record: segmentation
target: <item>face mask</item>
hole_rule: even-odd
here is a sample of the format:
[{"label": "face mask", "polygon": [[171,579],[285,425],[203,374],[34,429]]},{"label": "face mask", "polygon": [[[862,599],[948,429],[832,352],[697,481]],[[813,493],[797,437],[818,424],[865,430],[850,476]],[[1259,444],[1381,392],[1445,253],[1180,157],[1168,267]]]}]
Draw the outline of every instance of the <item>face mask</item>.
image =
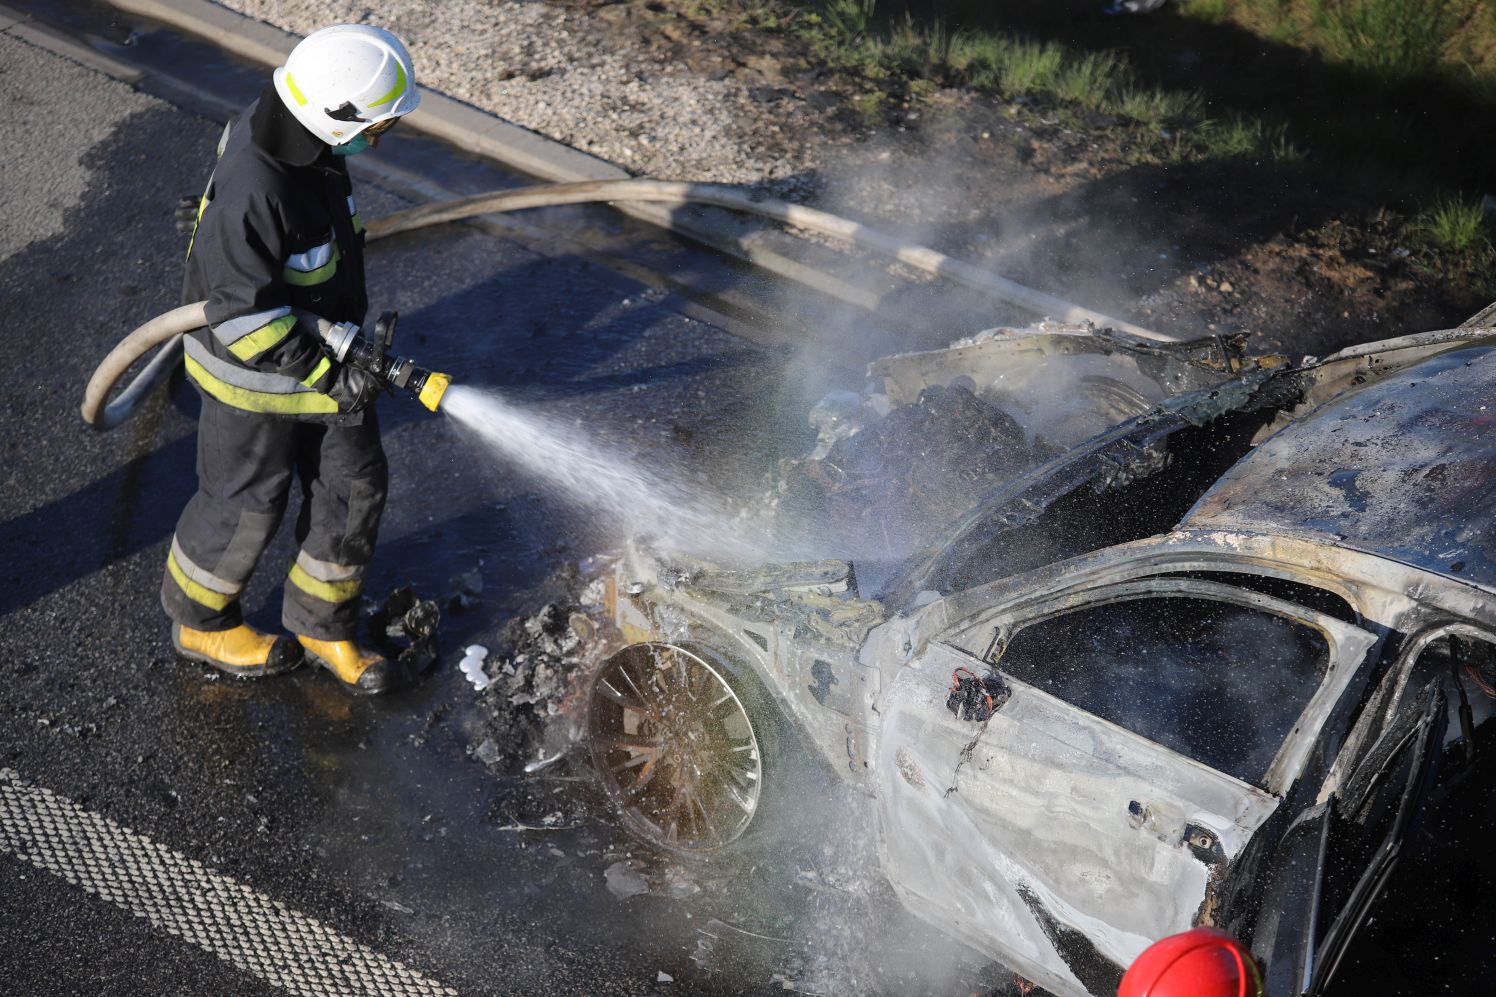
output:
[{"label": "face mask", "polygon": [[346,156],[356,155],[370,148],[370,143],[362,132],[346,143],[330,147],[333,155]]}]

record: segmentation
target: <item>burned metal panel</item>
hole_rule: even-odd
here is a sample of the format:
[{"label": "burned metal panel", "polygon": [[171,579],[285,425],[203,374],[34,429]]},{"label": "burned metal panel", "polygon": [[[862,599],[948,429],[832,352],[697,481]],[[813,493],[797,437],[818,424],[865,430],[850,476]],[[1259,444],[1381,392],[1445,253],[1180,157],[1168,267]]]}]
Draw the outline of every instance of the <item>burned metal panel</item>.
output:
[{"label": "burned metal panel", "polygon": [[1243,349],[1244,338],[1211,337],[1184,343],[1161,343],[1083,326],[1044,323],[1025,329],[993,329],[953,344],[951,348],[882,358],[869,365],[868,373],[894,406],[912,404],[926,388],[965,384],[981,399],[998,406],[1020,421],[1031,438],[1042,437],[1055,447],[1068,448],[1167,399],[1209,387],[1245,370],[1283,367],[1284,357],[1249,357]]},{"label": "burned metal panel", "polygon": [[1017,892],[1028,905],[1036,921],[1045,932],[1056,952],[1060,954],[1088,992],[1095,994],[1107,995],[1115,993],[1120,986],[1126,968],[1103,956],[1086,935],[1062,923],[1050,913],[1041,900],[1033,891],[1021,886]]},{"label": "burned metal panel", "polygon": [[1496,356],[1496,341],[1449,350],[1330,402],[1266,440],[1208,491],[1184,520],[1183,529],[1243,531],[1298,536],[1369,552],[1490,589],[1496,589]]},{"label": "burned metal panel", "polygon": [[877,703],[880,696],[880,676],[877,670],[860,664],[851,648],[831,646],[811,640],[803,634],[782,637],[786,680],[783,692],[789,701],[787,705],[811,734],[832,766],[848,772],[859,782],[866,778],[872,743],[876,737]]},{"label": "burned metal panel", "polygon": [[951,773],[973,733],[944,710],[945,689],[902,673],[886,700],[900,704],[885,720],[879,744],[875,794],[880,824],[879,846],[891,885],[910,911],[986,956],[997,958],[1029,980],[1062,997],[1086,995],[1081,982],[1058,955],[1044,930],[1032,915],[1015,885],[1023,882],[1022,871],[1013,858],[987,841],[959,802],[946,795]]},{"label": "burned metal panel", "polygon": [[1196,856],[1188,831],[1208,831],[1229,856],[1238,850],[1276,804],[1266,793],[1165,753],[1118,728],[1086,717],[1041,692],[1015,684],[1012,696],[985,724],[962,721],[945,708],[950,671],[973,660],[937,644],[898,677],[886,700],[876,787],[889,877],[911,908],[1057,994],[1086,994],[1098,964],[1057,943],[1056,924],[1085,937],[1101,962],[1124,967],[1155,938],[1191,926],[1201,907],[1215,867]]},{"label": "burned metal panel", "polygon": [[1407,632],[1421,628],[1433,617],[1447,614],[1496,627],[1496,598],[1463,582],[1360,551],[1291,536],[1216,530],[1192,531],[1181,530],[1091,552],[939,598],[929,598],[870,633],[861,659],[869,663],[884,663],[896,670],[932,639],[1002,603],[1017,608],[1047,599],[1060,591],[1111,584],[1146,574],[1215,571],[1257,573],[1325,588],[1345,599],[1370,624]]},{"label": "burned metal panel", "polygon": [[1175,398],[1053,459],[997,489],[963,518],[942,542],[911,561],[883,595],[893,605],[905,604],[920,591],[948,592],[953,586],[953,570],[969,552],[995,543],[998,538],[1038,522],[1050,508],[1085,485],[1098,492],[1121,489],[1159,472],[1168,464],[1168,439],[1184,430],[1208,424],[1228,414],[1281,405],[1296,399],[1300,388],[1293,372],[1253,371],[1210,388]]}]

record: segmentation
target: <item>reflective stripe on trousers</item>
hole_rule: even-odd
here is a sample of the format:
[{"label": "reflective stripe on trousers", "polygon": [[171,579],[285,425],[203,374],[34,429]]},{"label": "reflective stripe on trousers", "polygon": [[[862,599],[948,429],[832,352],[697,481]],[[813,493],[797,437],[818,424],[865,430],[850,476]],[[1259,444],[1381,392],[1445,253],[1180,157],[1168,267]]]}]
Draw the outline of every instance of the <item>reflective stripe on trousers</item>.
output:
[{"label": "reflective stripe on trousers", "polygon": [[241,412],[208,400],[204,401],[198,437],[199,487],[180,517],[163,584],[162,602],[172,620],[200,630],[226,629],[243,621],[238,596],[273,538],[286,509],[293,480],[300,478],[303,499],[295,530],[300,549],[283,592],[282,621],[288,630],[324,640],[352,637],[357,629],[360,592],[373,554],[387,489],[387,465],[380,441],[377,414],[371,405],[361,425],[327,426]]},{"label": "reflective stripe on trousers", "polygon": [[304,593],[328,603],[341,603],[357,597],[362,591],[364,566],[339,564],[315,558],[303,548],[289,570],[288,580]]},{"label": "reflective stripe on trousers", "polygon": [[168,558],[168,575],[191,601],[216,611],[221,611],[237,599],[243,584],[222,578],[203,568],[185,554],[177,537],[173,535]]}]

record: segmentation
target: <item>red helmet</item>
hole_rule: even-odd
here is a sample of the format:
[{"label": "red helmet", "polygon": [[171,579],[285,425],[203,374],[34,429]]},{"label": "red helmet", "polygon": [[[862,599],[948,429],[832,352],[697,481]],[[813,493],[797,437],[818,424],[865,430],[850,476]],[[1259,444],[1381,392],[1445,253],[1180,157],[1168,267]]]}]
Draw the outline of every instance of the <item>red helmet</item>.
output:
[{"label": "red helmet", "polygon": [[1262,997],[1261,975],[1249,951],[1229,934],[1210,927],[1198,927],[1189,931],[1167,937],[1154,943],[1138,956],[1126,973],[1118,991],[1118,997]]}]

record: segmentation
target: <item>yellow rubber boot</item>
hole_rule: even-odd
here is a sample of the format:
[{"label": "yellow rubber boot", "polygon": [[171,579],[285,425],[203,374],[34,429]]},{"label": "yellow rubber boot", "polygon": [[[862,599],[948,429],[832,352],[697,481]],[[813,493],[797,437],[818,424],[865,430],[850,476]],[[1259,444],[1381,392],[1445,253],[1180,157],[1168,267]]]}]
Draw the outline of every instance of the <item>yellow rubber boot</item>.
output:
[{"label": "yellow rubber boot", "polygon": [[401,684],[399,670],[396,664],[378,653],[362,648],[353,640],[324,640],[298,635],[297,639],[311,661],[333,674],[348,691],[360,695],[372,695],[392,691]]},{"label": "yellow rubber boot", "polygon": [[180,624],[172,624],[172,641],[178,653],[184,658],[209,665],[223,672],[246,678],[264,677],[288,672],[301,664],[303,658],[300,648],[288,637],[277,637],[262,633],[244,624],[226,630],[210,631],[197,630]]}]

